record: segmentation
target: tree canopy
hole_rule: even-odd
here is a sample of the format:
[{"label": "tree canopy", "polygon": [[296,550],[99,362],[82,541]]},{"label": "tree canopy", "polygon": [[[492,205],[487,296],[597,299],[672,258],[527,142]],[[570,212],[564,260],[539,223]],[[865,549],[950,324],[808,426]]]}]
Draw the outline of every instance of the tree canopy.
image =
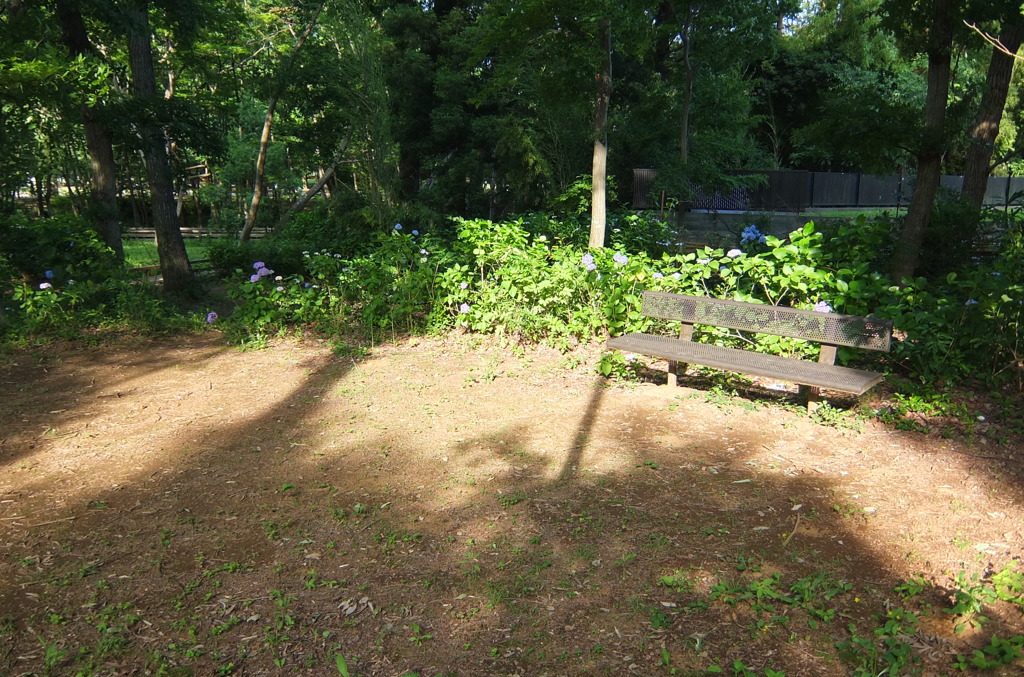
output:
[{"label": "tree canopy", "polygon": [[[993,42],[1016,51],[1022,19],[1020,3],[995,0],[956,3],[873,0],[798,3],[791,0],[653,1],[566,3],[559,0],[414,2],[410,0],[223,0],[204,2],[61,0],[47,4],[6,1],[0,21],[0,205],[9,210],[28,196],[42,215],[56,198],[93,217],[112,245],[118,224],[157,225],[167,240],[180,225],[211,225],[223,233],[284,226],[305,206],[321,203],[372,230],[404,217],[438,222],[440,215],[495,218],[544,208],[587,214],[590,200],[580,186],[599,186],[596,151],[601,147],[610,188],[597,199],[614,207],[627,197],[634,167],[657,168],[659,188],[685,202],[695,188],[716,189],[735,182],[731,170],[802,169],[884,173],[924,166],[947,173],[969,172],[976,190],[978,176],[1022,171],[1019,80],[1008,54],[993,76]],[[138,71],[148,53],[153,73]],[[929,211],[935,199],[925,196],[921,210]]]}]

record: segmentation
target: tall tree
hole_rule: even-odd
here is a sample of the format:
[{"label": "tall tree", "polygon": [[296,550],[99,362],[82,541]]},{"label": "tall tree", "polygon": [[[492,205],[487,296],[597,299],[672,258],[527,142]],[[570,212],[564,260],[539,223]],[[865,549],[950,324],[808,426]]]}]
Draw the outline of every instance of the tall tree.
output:
[{"label": "tall tree", "polygon": [[287,85],[292,66],[305,43],[316,26],[320,14],[326,4],[325,0],[317,5],[297,38],[276,79],[276,84],[270,96],[262,129],[256,163],[253,194],[239,239],[242,243],[248,240],[255,225],[259,207],[266,190],[264,179],[268,149],[270,144],[271,134],[276,108]]},{"label": "tall tree", "polygon": [[660,0],[652,21],[655,38],[653,73],[648,87],[654,92],[665,91],[665,114],[675,119],[663,121],[672,133],[670,150],[661,153],[658,164],[658,184],[682,200],[688,199],[694,185],[720,186],[729,181],[724,170],[741,168],[759,155],[749,133],[755,119],[750,110],[753,68],[772,55],[777,46],[779,13],[789,17],[793,12],[792,3],[754,2],[747,0],[722,0],[715,2],[696,0]]},{"label": "tall tree", "polygon": [[157,239],[157,247],[165,289],[171,292],[183,292],[192,280],[192,271],[177,218],[173,184],[164,130],[155,111],[163,104],[156,90],[148,0],[130,0],[125,9],[127,24],[128,51],[133,93],[144,116],[137,123],[142,145],[151,198],[152,217]]},{"label": "tall tree", "polygon": [[[115,253],[118,259],[123,259],[123,248],[118,219],[116,168],[111,134],[101,117],[101,112],[98,104],[80,103],[79,112],[85,134],[86,145],[91,163],[91,189],[93,217],[97,230],[104,241]],[[57,13],[62,29],[62,39],[72,57],[94,57],[97,52],[90,41],[78,0],[57,0]]]},{"label": "tall tree", "polygon": [[607,194],[607,160],[608,148],[607,134],[608,112],[612,90],[612,41],[610,23],[608,19],[599,19],[598,25],[597,43],[604,55],[597,78],[598,83],[594,111],[594,145],[591,176],[592,180],[591,217],[589,246],[593,248],[603,247],[605,242]]},{"label": "tall tree", "polygon": [[925,231],[930,219],[941,176],[941,164],[946,145],[945,117],[950,83],[954,26],[959,17],[956,0],[933,0],[926,44],[928,63],[927,81],[928,85],[924,114],[924,126],[916,153],[917,169],[913,195],[900,234],[891,264],[891,276],[897,282],[914,274],[919,261]]},{"label": "tall tree", "polygon": [[964,169],[964,177],[961,196],[977,209],[981,209],[992,168],[991,162],[1010,86],[1017,53],[1024,36],[1024,15],[1019,13],[1007,19],[999,33],[998,45],[993,47],[984,92],[973,127]]}]

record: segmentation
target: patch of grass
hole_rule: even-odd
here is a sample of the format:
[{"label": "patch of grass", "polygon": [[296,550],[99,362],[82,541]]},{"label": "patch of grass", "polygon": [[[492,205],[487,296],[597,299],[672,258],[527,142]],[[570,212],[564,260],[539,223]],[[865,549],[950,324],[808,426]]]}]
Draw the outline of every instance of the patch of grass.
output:
[{"label": "patch of grass", "polygon": [[499,496],[498,500],[502,507],[506,509],[510,508],[522,502],[526,499],[526,493],[522,490],[514,490],[514,491]]}]

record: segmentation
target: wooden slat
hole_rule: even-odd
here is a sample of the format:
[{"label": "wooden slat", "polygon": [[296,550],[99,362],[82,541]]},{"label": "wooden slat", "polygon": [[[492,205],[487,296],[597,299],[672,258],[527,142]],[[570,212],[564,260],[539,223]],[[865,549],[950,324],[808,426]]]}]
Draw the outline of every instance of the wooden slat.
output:
[{"label": "wooden slat", "polygon": [[757,304],[661,292],[645,291],[643,297],[643,314],[652,317],[801,339],[822,343],[882,351],[889,351],[893,323],[881,319],[795,309],[764,304]]},{"label": "wooden slat", "polygon": [[872,372],[833,365],[769,355],[708,344],[689,342],[670,337],[638,333],[617,337],[607,342],[608,347],[629,352],[634,352],[680,363],[689,363],[786,381],[803,385],[819,387],[861,395],[884,378],[880,375]]}]

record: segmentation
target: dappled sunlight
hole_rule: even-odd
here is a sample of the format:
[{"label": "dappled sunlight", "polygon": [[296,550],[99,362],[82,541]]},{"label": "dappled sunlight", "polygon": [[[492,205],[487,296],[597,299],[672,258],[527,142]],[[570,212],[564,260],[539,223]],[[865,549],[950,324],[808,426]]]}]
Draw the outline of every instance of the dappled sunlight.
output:
[{"label": "dappled sunlight", "polygon": [[[846,619],[816,633],[808,628],[837,612],[872,632],[864,619],[886,612],[896,585],[920,573],[981,568],[1006,562],[1021,541],[1021,490],[1013,477],[999,477],[961,441],[933,439],[871,427],[861,432],[813,424],[803,411],[682,387],[610,386],[587,370],[553,369],[536,355],[517,358],[492,347],[440,342],[378,348],[365,358],[337,357],[320,345],[284,343],[254,354],[225,350],[196,365],[173,355],[163,367],[145,364],[151,379],[119,376],[138,391],[84,434],[51,440],[45,449],[12,450],[25,467],[5,476],[0,531],[9,556],[1,560],[0,613],[26,619],[50,612],[62,597],[34,596],[57,580],[89,582],[55,589],[76,601],[60,613],[78,618],[95,585],[114,585],[110,600],[132,600],[151,629],[138,631],[173,662],[186,660],[172,649],[192,642],[180,624],[195,625],[204,644],[226,653],[243,645],[253,664],[334,659],[326,635],[359,661],[359,674],[387,674],[414,669],[425,650],[442,669],[529,674],[545,666],[567,671],[655,668],[667,653],[675,666],[693,670],[733,657],[783,667],[792,675],[842,675],[832,637],[844,634]],[[919,625],[942,651],[957,642],[946,615]],[[775,615],[752,612],[749,602],[727,601],[750,594],[753,585],[779,608]],[[65,377],[57,368],[39,387],[59,387]],[[189,664],[215,670],[216,660],[204,653]],[[283,624],[283,613],[299,622],[302,639]],[[1013,631],[1014,619],[996,619],[989,627]],[[92,377],[80,364],[76,378]]]}]

